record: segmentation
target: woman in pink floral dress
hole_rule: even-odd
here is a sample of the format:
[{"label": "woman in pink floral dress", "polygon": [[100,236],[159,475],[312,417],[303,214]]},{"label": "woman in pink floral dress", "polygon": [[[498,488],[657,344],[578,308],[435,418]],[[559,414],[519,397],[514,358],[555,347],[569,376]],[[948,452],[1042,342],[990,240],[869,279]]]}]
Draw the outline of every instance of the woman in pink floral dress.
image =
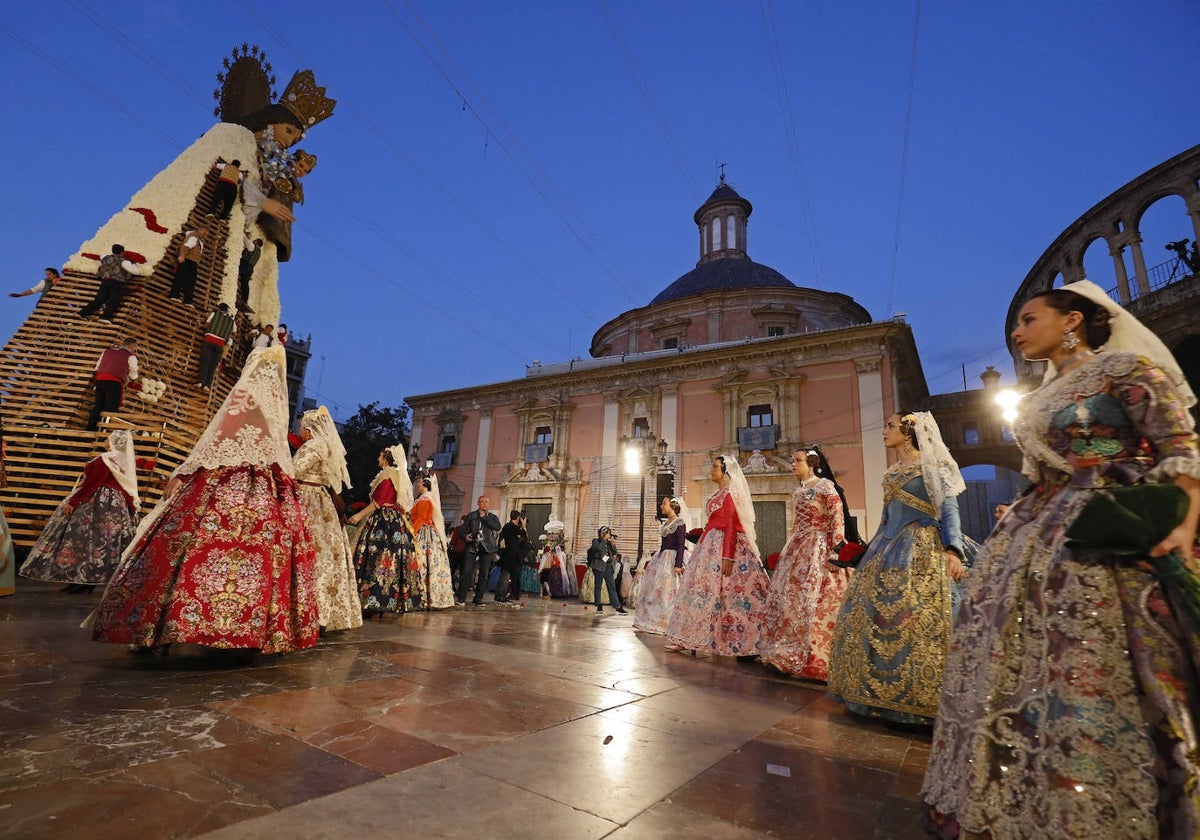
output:
[{"label": "woman in pink floral dress", "polygon": [[794,529],[781,553],[768,596],[762,660],[764,665],[792,676],[827,682],[829,650],[839,608],[850,577],[850,570],[830,565],[828,558],[836,546],[843,542],[844,521],[841,498],[833,481],[819,474],[821,459],[817,451],[797,450],[792,457],[792,474],[801,481],[791,498],[794,506]]},{"label": "woman in pink floral dress", "polygon": [[712,460],[710,476],[720,489],[706,504],[707,522],[701,537],[685,569],[668,628],[666,648],[670,650],[752,658],[758,655],[770,581],[765,570],[755,543],[753,507],[748,488],[740,467],[732,456],[718,456]]}]

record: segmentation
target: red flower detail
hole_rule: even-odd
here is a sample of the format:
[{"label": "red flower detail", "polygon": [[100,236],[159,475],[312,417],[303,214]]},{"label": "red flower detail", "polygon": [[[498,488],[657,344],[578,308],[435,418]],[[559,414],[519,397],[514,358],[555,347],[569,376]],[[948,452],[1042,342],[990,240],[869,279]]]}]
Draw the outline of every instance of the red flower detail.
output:
[{"label": "red flower detail", "polygon": [[131,207],[130,210],[143,216],[146,227],[152,232],[161,234],[168,232],[168,229],[158,224],[156,215],[152,209],[143,207]]}]

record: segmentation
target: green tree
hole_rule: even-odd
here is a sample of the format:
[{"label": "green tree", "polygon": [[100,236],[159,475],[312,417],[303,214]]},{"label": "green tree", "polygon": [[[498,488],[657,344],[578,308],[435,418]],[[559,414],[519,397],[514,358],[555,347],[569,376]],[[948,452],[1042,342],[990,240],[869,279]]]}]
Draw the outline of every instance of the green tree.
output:
[{"label": "green tree", "polygon": [[[360,405],[357,412],[344,423],[341,432],[341,438],[347,453],[347,464],[353,488],[350,492],[351,501],[365,501],[369,499],[370,483],[378,471],[378,455],[382,449],[402,443],[408,452],[410,441],[410,408],[405,404],[395,407],[384,407],[378,401],[365,405]],[[407,465],[400,464],[400,469],[406,469]]]}]

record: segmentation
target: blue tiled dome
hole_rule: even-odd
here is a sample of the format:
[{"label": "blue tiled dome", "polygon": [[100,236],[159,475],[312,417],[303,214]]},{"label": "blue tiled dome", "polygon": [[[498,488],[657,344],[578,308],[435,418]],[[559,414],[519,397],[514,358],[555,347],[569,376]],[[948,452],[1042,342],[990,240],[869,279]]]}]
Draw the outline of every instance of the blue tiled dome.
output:
[{"label": "blue tiled dome", "polygon": [[769,287],[797,288],[794,284],[776,270],[743,257],[731,257],[704,261],[669,285],[651,301],[651,306],[711,291]]}]

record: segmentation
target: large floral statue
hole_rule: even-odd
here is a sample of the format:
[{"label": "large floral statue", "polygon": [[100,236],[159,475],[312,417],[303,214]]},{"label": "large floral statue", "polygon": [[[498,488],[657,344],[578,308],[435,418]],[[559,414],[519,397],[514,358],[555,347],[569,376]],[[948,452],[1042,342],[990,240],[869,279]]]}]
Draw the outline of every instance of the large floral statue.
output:
[{"label": "large floral statue", "polygon": [[[315,161],[315,156],[290,151],[308,129],[332,115],[335,104],[316,83],[311,69],[296,72],[278,102],[272,103],[274,77],[259,48],[243,47],[226,60],[216,112],[222,119],[142,188],[69,259],[65,268],[94,274],[100,257],[115,243],[123,244],[127,258],[155,263],[169,250],[172,238],[194,221],[195,214],[211,212],[228,222],[224,242],[212,241],[210,247],[226,246],[219,300],[234,304],[243,245],[260,238],[264,243],[254,259],[254,281],[250,285],[249,305],[262,322],[276,322],[279,312],[278,263],[290,259],[292,204],[302,193],[299,182]],[[218,181],[213,202],[199,202],[200,193],[211,174]]]}]

